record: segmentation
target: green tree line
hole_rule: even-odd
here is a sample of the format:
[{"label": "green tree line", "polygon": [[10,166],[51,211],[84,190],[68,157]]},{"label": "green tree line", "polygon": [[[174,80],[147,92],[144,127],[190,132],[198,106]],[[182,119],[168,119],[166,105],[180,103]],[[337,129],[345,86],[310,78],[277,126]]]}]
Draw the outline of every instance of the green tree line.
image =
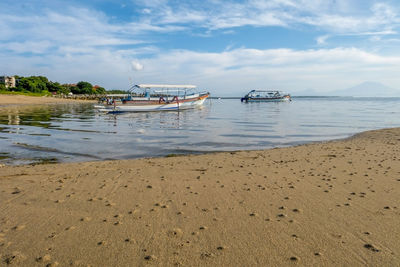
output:
[{"label": "green tree line", "polygon": [[10,88],[6,88],[4,84],[0,84],[0,91],[7,91],[22,92],[27,93],[27,92],[47,94],[48,93],[64,94],[66,95],[70,93],[77,94],[105,94],[106,90],[102,87],[98,86],[93,86],[90,82],[81,81],[76,84],[62,84],[55,82],[49,81],[47,77],[41,76],[33,76],[27,77],[15,76],[16,82],[16,87]]}]

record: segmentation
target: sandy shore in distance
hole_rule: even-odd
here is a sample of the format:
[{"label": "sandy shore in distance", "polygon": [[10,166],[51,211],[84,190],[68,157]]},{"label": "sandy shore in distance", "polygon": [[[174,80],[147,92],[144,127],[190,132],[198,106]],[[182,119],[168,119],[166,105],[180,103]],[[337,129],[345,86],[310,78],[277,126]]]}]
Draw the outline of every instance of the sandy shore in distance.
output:
[{"label": "sandy shore in distance", "polygon": [[291,266],[399,266],[400,259],[400,129],[386,129],[363,133],[346,140],[261,151],[222,153],[193,156],[116,161],[27,166],[4,166],[0,168],[0,265],[11,264],[18,266],[180,266]]},{"label": "sandy shore in distance", "polygon": [[51,97],[36,97],[20,95],[8,95],[0,94],[0,109],[2,106],[19,105],[27,105],[46,104],[67,103],[71,103],[82,102],[86,103],[90,102],[94,102],[95,101],[83,100],[65,99],[61,98]]}]

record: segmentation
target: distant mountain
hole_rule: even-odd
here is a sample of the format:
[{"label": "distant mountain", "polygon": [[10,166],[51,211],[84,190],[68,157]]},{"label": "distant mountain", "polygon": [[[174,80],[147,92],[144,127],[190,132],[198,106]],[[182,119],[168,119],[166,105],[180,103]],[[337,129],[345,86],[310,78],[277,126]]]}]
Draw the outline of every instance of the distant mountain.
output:
[{"label": "distant mountain", "polygon": [[381,83],[377,82],[365,82],[349,88],[325,92],[319,92],[313,89],[308,89],[291,93],[292,96],[338,96],[373,97],[400,97],[400,91],[389,87]]},{"label": "distant mountain", "polygon": [[381,83],[375,82],[364,82],[362,83],[355,86],[346,89],[331,91],[323,94],[325,95],[338,96],[351,96],[374,97],[385,97],[400,96],[400,90],[397,90],[389,87]]}]

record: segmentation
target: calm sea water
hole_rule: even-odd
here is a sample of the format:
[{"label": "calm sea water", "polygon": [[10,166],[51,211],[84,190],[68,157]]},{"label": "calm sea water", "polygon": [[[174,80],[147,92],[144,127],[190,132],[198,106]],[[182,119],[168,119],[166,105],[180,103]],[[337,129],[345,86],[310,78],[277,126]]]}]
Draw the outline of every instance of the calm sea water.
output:
[{"label": "calm sea water", "polygon": [[177,112],[130,113],[113,115],[96,112],[92,104],[75,104],[40,106],[25,108],[9,108],[0,110],[0,163],[11,164],[20,164],[40,162],[68,162],[113,159],[122,159],[215,151],[226,151],[271,148],[299,144],[316,141],[345,138],[361,131],[391,127],[400,127],[400,98],[341,98],[296,98],[290,103],[242,103],[236,99],[217,99],[207,100],[202,108]]}]

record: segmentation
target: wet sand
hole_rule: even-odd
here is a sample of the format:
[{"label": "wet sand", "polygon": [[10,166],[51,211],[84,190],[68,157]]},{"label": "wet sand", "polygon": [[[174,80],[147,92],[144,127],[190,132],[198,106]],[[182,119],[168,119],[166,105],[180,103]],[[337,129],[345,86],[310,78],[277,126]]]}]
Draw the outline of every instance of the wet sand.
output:
[{"label": "wet sand", "polygon": [[0,265],[33,266],[269,266],[400,266],[400,128],[366,132],[346,140],[259,151],[208,154],[204,155],[118,161],[26,166],[1,166],[0,173]]}]

